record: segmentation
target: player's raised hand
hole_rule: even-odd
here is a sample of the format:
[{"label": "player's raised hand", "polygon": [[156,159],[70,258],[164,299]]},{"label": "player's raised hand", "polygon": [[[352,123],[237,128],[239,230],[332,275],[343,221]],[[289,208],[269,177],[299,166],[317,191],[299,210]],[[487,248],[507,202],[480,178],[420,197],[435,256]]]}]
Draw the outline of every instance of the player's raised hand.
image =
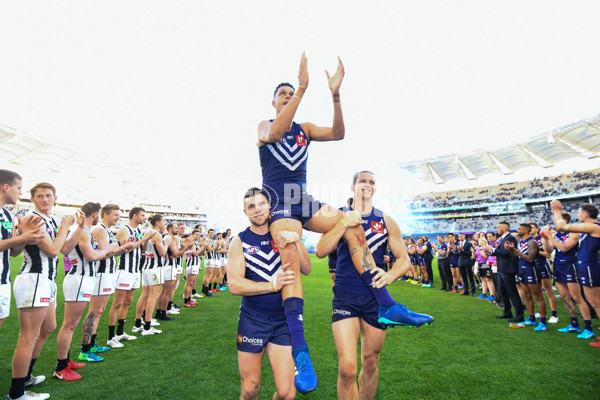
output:
[{"label": "player's raised hand", "polygon": [[62,219],[61,224],[65,226],[66,227],[70,227],[75,221],[75,216],[73,215],[66,215],[62,217]]},{"label": "player's raised hand", "polygon": [[83,228],[85,220],[85,214],[80,210],[76,210],[74,216],[77,223],[79,227]]},{"label": "player's raised hand", "polygon": [[339,90],[344,77],[345,73],[344,67],[340,58],[338,56],[338,66],[336,71],[334,75],[330,76],[327,70],[325,71],[328,81],[329,86],[332,93],[335,94],[339,93]]},{"label": "player's raised hand", "polygon": [[562,211],[562,205],[560,201],[558,200],[553,200],[550,204],[552,210],[555,211]]},{"label": "player's raised hand", "polygon": [[301,59],[298,78],[299,84],[298,83],[299,88],[304,88],[305,90],[308,86],[309,80],[307,65],[307,58],[305,54],[305,52],[303,52],[301,58]]}]

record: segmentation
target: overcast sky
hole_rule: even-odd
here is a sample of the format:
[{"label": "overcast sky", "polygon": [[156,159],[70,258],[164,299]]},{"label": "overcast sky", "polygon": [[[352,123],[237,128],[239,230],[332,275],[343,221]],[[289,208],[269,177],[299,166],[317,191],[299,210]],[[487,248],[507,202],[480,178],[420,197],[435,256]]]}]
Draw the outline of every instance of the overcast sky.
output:
[{"label": "overcast sky", "polygon": [[[331,125],[332,106],[324,70],[335,71],[337,55],[343,60],[347,72],[341,90],[347,137],[343,142],[311,144],[308,164],[310,189],[318,198],[336,205],[348,196],[351,173],[360,169],[385,170],[388,164],[486,148],[496,148],[600,113],[600,54],[598,50],[600,1],[305,1],[301,2],[267,1],[43,1],[0,1],[0,123],[76,148],[94,147],[96,153],[147,164],[162,191],[169,191],[171,181],[186,182],[187,192],[216,221],[242,229],[244,222],[239,196],[248,187],[261,184],[256,137],[258,121],[275,117],[271,103],[274,86],[283,80],[296,84],[300,54],[307,51],[310,83],[295,120]],[[379,178],[379,184],[397,190],[390,174]],[[85,194],[86,182],[78,183]]]}]

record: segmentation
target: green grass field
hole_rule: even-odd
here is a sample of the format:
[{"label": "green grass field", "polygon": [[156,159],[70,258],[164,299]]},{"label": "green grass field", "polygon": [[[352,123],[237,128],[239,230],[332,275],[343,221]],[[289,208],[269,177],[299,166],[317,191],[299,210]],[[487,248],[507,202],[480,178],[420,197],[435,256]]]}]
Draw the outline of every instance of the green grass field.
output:
[{"label": "green grass field", "polygon": [[[429,399],[600,399],[600,350],[592,347],[572,334],[561,334],[555,330],[568,324],[568,318],[559,300],[559,315],[561,322],[546,332],[534,332],[530,329],[510,329],[505,321],[494,318],[501,310],[486,301],[419,287],[403,282],[397,282],[388,288],[395,299],[406,304],[413,310],[433,315],[437,321],[428,327],[389,329],[381,356],[378,399],[424,398]],[[54,399],[239,399],[239,376],[237,366],[236,333],[240,298],[225,291],[212,298],[199,299],[199,307],[184,310],[175,320],[161,324],[162,335],[151,337],[139,337],[135,342],[125,342],[125,347],[104,352],[105,361],[81,369],[82,381],[62,382],[51,378],[56,359],[56,337],[58,329],[50,336],[35,366],[34,375],[46,375],[47,380],[32,390],[39,392],[49,392]],[[302,397],[309,399],[336,399],[337,357],[331,331],[331,283],[326,263],[313,257],[313,273],[305,278],[305,330],[315,368],[319,377],[319,390]],[[11,380],[11,361],[19,330],[17,311],[14,306],[0,332],[0,397],[8,393]],[[272,375],[265,356],[259,399],[270,399],[274,391]],[[62,279],[64,274],[59,271],[57,321],[60,328],[63,315]],[[101,318],[98,334],[98,344],[104,344],[107,338],[108,309]],[[79,351],[81,332],[79,328],[74,337],[71,349],[72,359]],[[129,333],[135,317],[133,305],[129,311],[126,328]],[[13,278],[18,271],[21,259],[13,259]],[[182,284],[176,294],[176,303],[181,304]],[[600,323],[594,319],[596,330]]]}]

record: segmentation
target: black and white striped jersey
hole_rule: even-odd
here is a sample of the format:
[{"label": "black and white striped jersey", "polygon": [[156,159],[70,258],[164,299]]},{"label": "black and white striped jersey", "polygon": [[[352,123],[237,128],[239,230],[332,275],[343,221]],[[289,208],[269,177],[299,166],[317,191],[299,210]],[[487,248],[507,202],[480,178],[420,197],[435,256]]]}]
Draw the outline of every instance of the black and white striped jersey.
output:
[{"label": "black and white striped jersey", "polygon": [[[14,218],[11,212],[4,207],[0,209],[0,240],[12,239],[13,235],[14,223]],[[0,252],[2,260],[2,264],[0,267],[0,284],[6,284],[10,283],[10,256],[9,258],[10,249],[6,249],[5,251]]]},{"label": "black and white striped jersey", "polygon": [[[84,256],[78,242],[68,256],[68,259],[71,265],[71,268],[68,274],[73,275],[87,276],[94,277],[95,275],[95,261],[88,261]],[[93,236],[90,230],[86,227],[84,228],[90,233],[91,239],[91,244],[94,249],[98,249],[98,244],[94,240]],[[74,234],[75,230],[73,230],[70,235]]]},{"label": "black and white striped jersey", "polygon": [[[127,253],[122,254],[120,257],[118,269],[127,271],[131,273],[139,273],[142,255],[142,246],[140,246]],[[134,229],[128,225],[123,225],[127,229],[129,233],[129,237],[135,237],[137,241],[141,240],[143,236],[141,230],[139,226]],[[120,245],[124,245],[126,243],[120,243]]]},{"label": "black and white striped jersey", "polygon": [[148,269],[152,269],[164,266],[163,257],[161,257],[154,243],[150,242],[145,253],[145,261],[143,267],[144,270]]},{"label": "black and white striped jersey", "polygon": [[[116,265],[116,255],[108,258],[98,261],[97,266],[97,273],[114,273]],[[109,245],[117,241],[112,232],[102,223],[99,225],[106,230],[109,240]]]},{"label": "black and white striped jersey", "polygon": [[[26,245],[23,252],[24,261],[20,273],[39,273],[51,280],[54,281],[56,276],[58,261],[58,257],[49,257],[36,245]],[[44,220],[44,229],[49,234],[51,241],[55,240],[60,226],[54,216],[47,217],[35,211],[28,213],[40,217]]]}]

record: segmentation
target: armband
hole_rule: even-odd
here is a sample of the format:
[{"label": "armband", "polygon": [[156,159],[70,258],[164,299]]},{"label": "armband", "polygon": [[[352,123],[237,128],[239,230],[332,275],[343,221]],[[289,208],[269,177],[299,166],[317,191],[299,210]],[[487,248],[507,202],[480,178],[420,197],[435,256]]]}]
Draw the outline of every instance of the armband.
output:
[{"label": "armband", "polygon": [[340,101],[340,94],[338,93],[332,93],[332,98],[334,103],[339,103]]}]

